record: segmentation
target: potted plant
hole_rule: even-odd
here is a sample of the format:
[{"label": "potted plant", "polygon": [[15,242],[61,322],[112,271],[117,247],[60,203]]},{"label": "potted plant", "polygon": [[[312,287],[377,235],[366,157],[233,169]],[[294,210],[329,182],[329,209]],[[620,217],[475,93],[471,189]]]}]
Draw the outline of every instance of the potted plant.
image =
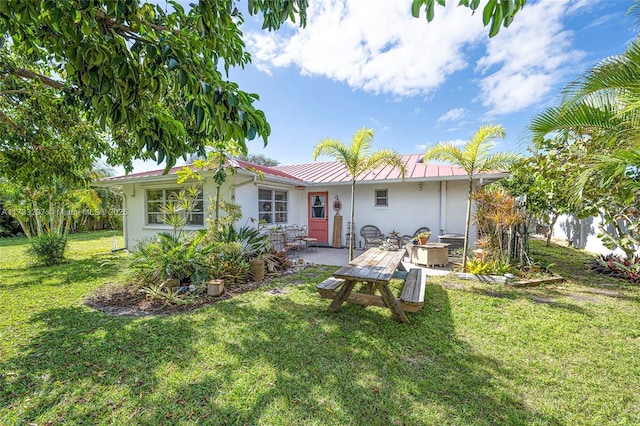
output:
[{"label": "potted plant", "polygon": [[419,244],[422,245],[426,244],[431,234],[431,232],[426,231],[428,232],[423,232],[419,233],[416,237],[418,241]]}]

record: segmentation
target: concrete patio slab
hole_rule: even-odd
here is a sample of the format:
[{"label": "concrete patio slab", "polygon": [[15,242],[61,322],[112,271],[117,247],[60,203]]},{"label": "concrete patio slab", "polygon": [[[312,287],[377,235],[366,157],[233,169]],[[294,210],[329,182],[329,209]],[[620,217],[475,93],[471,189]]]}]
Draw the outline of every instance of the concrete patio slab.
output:
[{"label": "concrete patio slab", "polygon": [[[318,247],[316,252],[316,249],[307,250],[303,250],[296,253],[296,257],[302,259],[306,262],[318,264],[337,266],[343,266],[349,264],[349,252],[347,248]],[[422,268],[428,276],[450,275],[451,271],[450,265],[446,267],[439,267],[427,268],[412,264],[408,260],[408,255],[402,263],[407,271],[413,268]],[[354,255],[357,257],[363,253],[364,249],[355,249]]]}]

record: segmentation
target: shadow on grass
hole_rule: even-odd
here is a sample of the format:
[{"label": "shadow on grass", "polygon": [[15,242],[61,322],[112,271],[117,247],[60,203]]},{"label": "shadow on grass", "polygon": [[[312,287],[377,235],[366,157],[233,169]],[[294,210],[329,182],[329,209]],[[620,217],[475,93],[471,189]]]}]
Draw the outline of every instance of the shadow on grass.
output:
[{"label": "shadow on grass", "polygon": [[2,272],[12,275],[12,282],[5,284],[7,289],[14,288],[24,288],[36,285],[41,285],[46,282],[48,286],[55,286],[86,282],[97,279],[106,279],[115,275],[122,270],[123,261],[119,257],[119,255],[110,253],[99,253],[87,258],[77,259],[66,259],[58,265],[48,266],[33,264],[24,264],[17,267],[3,267]]},{"label": "shadow on grass", "polygon": [[[229,358],[241,360],[239,364],[222,362],[216,372],[203,375],[199,380],[179,388],[176,393],[192,403],[193,415],[205,422],[216,424],[255,424],[263,422],[288,423],[293,419],[300,423],[321,424],[470,424],[483,425],[506,424],[560,424],[557,419],[528,408],[516,389],[508,388],[508,374],[496,359],[478,354],[456,336],[447,293],[438,286],[428,286],[426,298],[429,302],[423,311],[410,315],[411,325],[394,323],[386,309],[346,305],[336,314],[327,313],[327,299],[311,304],[295,303],[288,297],[273,296],[267,308],[257,310],[252,304],[233,301],[219,306],[222,316],[233,314],[247,322],[245,331],[222,343]],[[247,389],[240,403],[224,396],[243,392],[238,389]],[[152,415],[154,421],[162,421],[165,411]],[[252,374],[250,386],[237,385]],[[314,287],[306,286],[298,291],[316,292]],[[167,398],[162,405],[176,404]]]},{"label": "shadow on grass", "polygon": [[0,405],[15,413],[20,412],[20,420],[26,423],[43,420],[39,416],[50,419],[53,413],[57,413],[58,421],[68,420],[76,424],[102,423],[96,419],[108,418],[117,401],[101,396],[101,390],[116,388],[115,394],[126,400],[137,401],[141,396],[153,391],[159,379],[157,369],[170,363],[181,369],[195,356],[192,346],[194,332],[190,324],[176,318],[156,317],[141,321],[125,318],[112,318],[97,312],[78,307],[48,309],[32,317],[30,324],[40,326],[42,332],[29,340],[28,346],[21,350],[19,355],[0,361]]},{"label": "shadow on grass", "polygon": [[377,425],[400,424],[559,424],[559,420],[531,409],[511,385],[509,374],[495,358],[478,354],[456,335],[447,292],[437,285],[427,285],[426,308],[409,316],[411,325],[395,323],[386,309],[346,304],[335,314],[327,312],[329,301],[318,296],[313,285],[286,287],[287,293],[270,296],[261,291],[224,302],[189,315],[139,319],[110,317],[81,307],[52,308],[32,316],[30,324],[39,330],[16,355],[0,361],[0,405],[22,422],[66,421],[71,423],[218,424],[358,424]]}]

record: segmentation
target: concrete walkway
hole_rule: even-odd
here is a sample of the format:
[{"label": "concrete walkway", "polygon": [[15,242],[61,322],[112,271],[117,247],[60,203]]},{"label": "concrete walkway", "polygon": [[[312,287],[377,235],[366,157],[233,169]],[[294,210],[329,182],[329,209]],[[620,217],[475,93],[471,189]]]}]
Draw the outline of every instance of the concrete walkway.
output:
[{"label": "concrete walkway", "polygon": [[[318,264],[337,266],[343,266],[349,264],[349,253],[347,248],[318,247],[316,252],[315,248],[300,251],[291,259],[300,258],[307,262]],[[407,270],[411,268],[421,268],[426,271],[426,275],[434,276],[441,275],[447,275],[451,273],[451,267],[441,267],[427,268],[412,264],[408,262],[408,257],[405,257],[404,265]],[[362,254],[365,250],[361,249],[355,249],[354,256],[356,257]]]}]

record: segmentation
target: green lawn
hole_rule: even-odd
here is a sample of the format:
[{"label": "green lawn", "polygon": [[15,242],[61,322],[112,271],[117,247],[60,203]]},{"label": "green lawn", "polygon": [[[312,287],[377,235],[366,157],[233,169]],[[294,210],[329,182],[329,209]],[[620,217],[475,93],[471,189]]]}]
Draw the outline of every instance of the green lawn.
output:
[{"label": "green lawn", "polygon": [[[299,276],[289,276],[276,285],[289,291],[274,296],[260,289],[187,314],[141,318],[113,317],[83,306],[82,300],[102,285],[127,281],[125,254],[110,254],[114,232],[72,236],[68,263],[55,267],[31,267],[23,254],[25,239],[0,240],[0,424],[275,424],[298,425],[364,424],[368,425],[461,424],[484,425],[507,424],[640,424],[640,289],[585,271],[583,263],[589,258],[574,249],[547,249],[535,244],[535,253],[554,263],[559,274],[571,273],[574,279],[555,286],[516,290],[503,286],[457,281],[451,278],[429,279],[424,310],[409,315],[410,325],[395,323],[386,309],[346,305],[336,314],[326,312],[330,301],[319,297],[313,284],[329,274],[326,270],[306,270]],[[451,284],[465,285],[451,290]]]}]

